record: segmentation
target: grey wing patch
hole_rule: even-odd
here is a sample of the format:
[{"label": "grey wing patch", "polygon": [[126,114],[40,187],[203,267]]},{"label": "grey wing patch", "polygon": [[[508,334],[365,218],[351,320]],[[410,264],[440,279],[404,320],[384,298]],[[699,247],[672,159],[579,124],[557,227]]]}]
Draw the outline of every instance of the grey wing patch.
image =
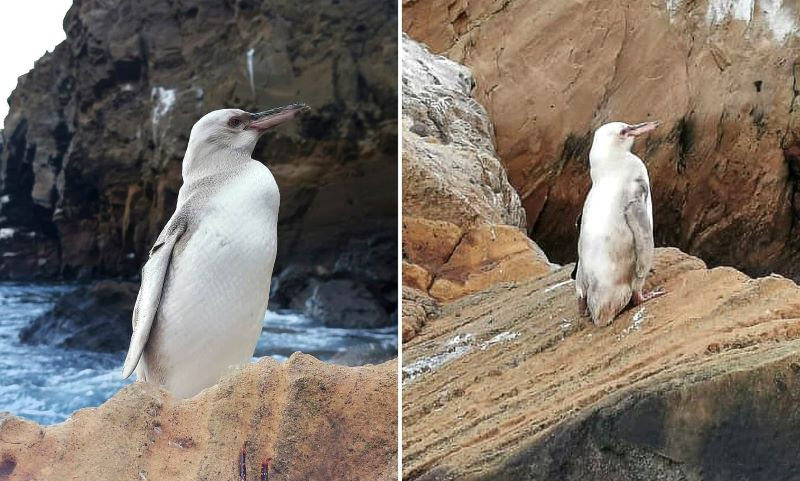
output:
[{"label": "grey wing patch", "polygon": [[130,345],[123,368],[123,379],[129,377],[138,364],[149,336],[160,302],[163,288],[175,245],[186,230],[186,224],[178,218],[177,222],[170,222],[163,230],[150,252],[149,258],[142,270],[142,281],[133,313],[133,332]]},{"label": "grey wing patch", "polygon": [[653,230],[648,209],[648,201],[650,194],[649,186],[644,178],[638,178],[634,187],[631,192],[631,197],[626,201],[624,216],[627,224],[633,234],[636,276],[640,279],[644,279],[651,267],[654,248]]}]

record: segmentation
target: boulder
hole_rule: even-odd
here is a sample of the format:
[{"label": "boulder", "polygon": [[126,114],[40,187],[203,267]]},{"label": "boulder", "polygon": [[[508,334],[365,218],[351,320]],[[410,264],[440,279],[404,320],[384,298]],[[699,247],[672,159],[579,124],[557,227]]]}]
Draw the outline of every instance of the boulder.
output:
[{"label": "boulder", "polygon": [[271,290],[270,309],[292,308],[332,326],[343,327],[361,327],[366,328],[386,325],[389,321],[387,316],[397,312],[397,245],[396,233],[351,239],[332,265],[299,263],[289,265],[274,276]]},{"label": "boulder", "polygon": [[494,124],[497,152],[526,211],[527,231],[556,263],[574,262],[577,234],[572,226],[590,185],[587,159],[594,129],[609,121],[637,122],[658,119],[663,125],[634,147],[648,167],[653,187],[656,244],[676,246],[715,265],[732,265],[756,276],[775,271],[800,279],[800,256],[798,171],[795,167],[800,137],[796,52],[800,46],[800,6],[795,2],[722,2],[717,0],[615,3],[602,0],[519,2],[420,0],[403,2],[403,28],[411,37],[470,69],[475,78],[474,98],[485,106]]},{"label": "boulder", "polygon": [[578,315],[570,264],[537,279],[513,284],[500,284],[441,306],[441,314],[404,345],[403,478],[410,480],[578,480],[793,479],[800,466],[791,451],[800,441],[800,417],[796,409],[800,383],[800,288],[792,281],[777,275],[754,279],[728,266],[708,270],[702,261],[673,248],[657,250],[647,288],[663,287],[667,294],[622,312],[609,327],[597,327]]},{"label": "boulder", "polygon": [[357,328],[373,328],[391,325],[391,318],[379,301],[371,292],[361,285],[345,279],[333,279],[326,281],[313,281],[308,287],[292,300],[291,308],[302,312],[311,318],[322,320],[328,327]]},{"label": "boulder", "polygon": [[138,382],[127,386],[100,407],[79,410],[65,423],[46,427],[12,416],[0,417],[0,476],[5,480],[53,479],[214,480],[237,479],[239,454],[244,445],[247,449],[246,461],[248,479],[259,479],[261,461],[271,457],[270,479],[310,479],[395,480],[397,475],[397,407],[396,362],[392,361],[376,366],[349,368],[322,363],[309,356],[296,353],[284,365],[267,358],[243,368],[189,400],[177,400],[154,384]]},{"label": "boulder", "polygon": [[466,232],[454,249],[444,265],[437,270],[433,281],[428,291],[432,297],[444,302],[456,299],[499,283],[522,281],[544,275],[550,272],[554,266],[548,262],[547,257],[524,232],[515,227],[504,225],[483,225]]},{"label": "boulder", "polygon": [[541,250],[524,232],[515,226],[486,224],[464,230],[452,223],[404,216],[402,233],[404,253],[403,270],[403,284],[426,293],[440,301],[446,302],[483,289],[496,283],[526,280],[548,273],[554,267]]},{"label": "boulder", "polygon": [[34,320],[20,331],[20,340],[25,343],[40,344],[105,352],[114,352],[128,349],[132,330],[132,314],[139,288],[138,283],[105,280],[82,286],[60,295],[52,309]]},{"label": "boulder", "polygon": [[402,338],[403,342],[407,342],[414,338],[421,330],[429,320],[434,318],[439,315],[440,311],[439,303],[430,297],[424,292],[405,285],[402,288],[403,301],[402,306]]}]

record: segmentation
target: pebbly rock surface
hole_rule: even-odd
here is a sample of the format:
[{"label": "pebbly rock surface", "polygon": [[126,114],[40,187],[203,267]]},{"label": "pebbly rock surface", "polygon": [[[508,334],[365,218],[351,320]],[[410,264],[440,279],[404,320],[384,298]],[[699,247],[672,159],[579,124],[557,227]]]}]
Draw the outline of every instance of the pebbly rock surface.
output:
[{"label": "pebbly rock surface", "polygon": [[100,407],[80,410],[64,423],[47,427],[12,416],[0,416],[0,478],[10,481],[35,479],[138,480],[217,480],[238,479],[238,461],[241,448],[247,444],[247,479],[259,479],[260,465],[265,458],[271,458],[270,480],[326,480],[335,479],[388,481],[397,479],[397,374],[395,361],[373,366],[350,368],[329,365],[297,352],[283,365],[268,358],[239,370],[190,400],[175,400],[166,392],[149,383],[135,383],[124,388]]},{"label": "pebbly rock surface", "polygon": [[132,331],[132,314],[136,301],[139,288],[137,283],[129,282],[105,280],[89,285],[81,286],[59,297],[50,311],[33,320],[30,324],[21,330],[19,337],[22,342],[34,344],[45,344],[68,348],[77,348],[94,351],[107,352],[124,351],[128,348]]},{"label": "pebbly rock surface", "polygon": [[[272,2],[192,0],[188,2],[76,0],[63,21],[67,39],[35,63],[35,68],[21,78],[10,100],[10,111],[5,121],[0,167],[0,279],[135,277],[162,226],[173,212],[181,181],[180,166],[192,124],[213,109],[235,107],[256,111],[300,100],[310,104],[312,111],[297,122],[266,133],[253,155],[270,167],[282,192],[276,275],[292,266],[334,272],[343,255],[383,249],[373,239],[386,238],[396,248],[397,43],[396,38],[397,4],[360,0],[322,7],[320,2]],[[355,264],[336,271],[365,289],[363,278],[380,274],[379,285],[396,284],[396,253],[387,261],[393,269],[365,273]],[[376,291],[374,300],[389,316],[398,306]]]},{"label": "pebbly rock surface", "polygon": [[475,79],[474,97],[485,106],[494,124],[497,152],[525,208],[528,232],[556,263],[574,262],[577,234],[573,227],[589,185],[587,158],[594,128],[613,120],[632,122],[659,119],[663,125],[633,148],[647,164],[653,185],[656,244],[676,246],[715,265],[732,265],[756,276],[775,271],[800,280],[800,193],[800,120],[797,51],[800,46],[800,7],[796,2],[719,0],[609,3],[605,0],[520,2],[404,0],[403,28],[410,36],[471,70]]},{"label": "pebbly rock surface", "polygon": [[657,250],[647,288],[662,286],[667,294],[624,312],[608,327],[598,328],[578,315],[570,265],[535,279],[512,284],[500,284],[439,307],[438,317],[403,346],[403,479],[432,481],[509,479],[522,480],[637,480],[738,479],[759,480],[796,479],[800,463],[794,451],[800,440],[800,415],[795,407],[800,400],[800,288],[790,280],[777,275],[755,279],[727,266],[708,270],[701,260],[673,248]]}]

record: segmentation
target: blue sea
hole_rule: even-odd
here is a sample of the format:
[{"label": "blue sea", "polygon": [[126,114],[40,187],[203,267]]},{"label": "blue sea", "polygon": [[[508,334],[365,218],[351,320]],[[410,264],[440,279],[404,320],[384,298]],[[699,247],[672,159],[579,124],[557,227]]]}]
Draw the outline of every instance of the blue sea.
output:
[{"label": "blue sea", "polygon": [[[99,353],[81,350],[56,348],[50,346],[21,344],[18,337],[20,330],[34,319],[51,308],[57,296],[76,288],[66,285],[0,283],[0,412],[4,411],[45,424],[54,424],[64,421],[77,409],[98,406],[115,394],[120,388],[133,381],[120,379],[125,352],[113,353]],[[397,349],[397,332],[395,327],[376,329],[351,329],[329,328],[318,321],[293,312],[267,312],[261,339],[257,346],[254,359],[269,355],[283,363],[294,351],[301,351],[327,362],[356,364],[360,356],[381,360],[394,357]]]}]

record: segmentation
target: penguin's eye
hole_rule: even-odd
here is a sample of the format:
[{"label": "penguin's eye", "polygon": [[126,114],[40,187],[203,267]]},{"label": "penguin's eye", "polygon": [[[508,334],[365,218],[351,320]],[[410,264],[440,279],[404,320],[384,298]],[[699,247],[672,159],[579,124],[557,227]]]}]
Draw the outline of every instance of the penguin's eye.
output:
[{"label": "penguin's eye", "polygon": [[233,117],[228,122],[228,126],[234,128],[238,128],[242,123],[242,122],[239,118]]}]

